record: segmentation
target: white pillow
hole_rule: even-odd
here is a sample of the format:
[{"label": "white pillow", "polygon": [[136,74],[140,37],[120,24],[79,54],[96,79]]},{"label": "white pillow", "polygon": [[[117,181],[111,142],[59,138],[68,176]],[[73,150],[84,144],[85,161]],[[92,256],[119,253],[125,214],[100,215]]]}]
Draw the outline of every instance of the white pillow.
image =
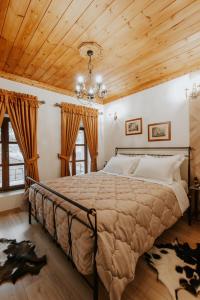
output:
[{"label": "white pillow", "polygon": [[133,172],[136,168],[139,162],[139,158],[133,157],[119,156],[115,156],[110,159],[107,164],[104,168],[103,171],[111,173],[120,174],[129,174]]},{"label": "white pillow", "polygon": [[139,163],[133,175],[136,177],[159,180],[160,181],[164,181],[168,183],[172,183],[175,167],[178,161],[178,159],[176,156],[164,157],[161,158],[148,156],[150,157],[147,157],[141,158]]},{"label": "white pillow", "polygon": [[174,173],[173,177],[174,181],[180,181],[182,180],[180,170],[181,166],[185,159],[184,155],[178,155],[178,159],[176,163],[175,164],[174,169]]},{"label": "white pillow", "polygon": [[171,159],[175,161],[174,165],[173,180],[175,181],[179,181],[183,180],[181,178],[180,168],[185,159],[184,155],[180,154],[176,154],[178,155],[174,155],[166,157],[164,156],[156,157],[148,155],[145,157],[159,159],[167,158]]}]

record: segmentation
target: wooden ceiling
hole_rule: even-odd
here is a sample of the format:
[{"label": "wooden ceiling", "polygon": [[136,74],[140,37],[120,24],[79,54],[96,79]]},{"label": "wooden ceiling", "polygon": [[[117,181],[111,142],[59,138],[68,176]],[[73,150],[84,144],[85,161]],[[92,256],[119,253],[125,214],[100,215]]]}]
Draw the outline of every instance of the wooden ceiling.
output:
[{"label": "wooden ceiling", "polygon": [[102,75],[109,91],[108,95],[104,102],[106,103],[152,86],[200,68],[200,0],[18,0],[0,0],[0,76],[73,95],[76,78],[78,74],[87,75],[87,61],[79,56],[78,46],[83,42],[92,41],[98,43],[103,49],[103,59],[95,64],[95,72]]}]

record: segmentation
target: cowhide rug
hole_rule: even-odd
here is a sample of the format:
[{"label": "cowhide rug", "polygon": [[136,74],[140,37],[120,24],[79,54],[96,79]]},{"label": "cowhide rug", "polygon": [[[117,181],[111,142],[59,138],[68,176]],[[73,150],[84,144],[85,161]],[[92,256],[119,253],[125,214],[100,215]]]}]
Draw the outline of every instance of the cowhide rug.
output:
[{"label": "cowhide rug", "polygon": [[17,279],[23,276],[28,273],[35,275],[39,273],[41,269],[46,263],[46,256],[38,258],[35,252],[35,247],[31,241],[23,241],[18,243],[14,240],[2,239],[1,237],[0,242],[0,284],[5,281],[11,280],[14,284]]},{"label": "cowhide rug", "polygon": [[149,252],[145,254],[145,258],[149,265],[153,267],[157,271],[158,275],[158,279],[167,287],[173,299],[178,300],[178,290],[184,289],[188,291],[195,296],[197,296],[200,290],[200,244],[198,243],[195,249],[190,248],[189,243],[180,244],[177,239],[174,243],[170,244],[160,244],[153,247]]}]

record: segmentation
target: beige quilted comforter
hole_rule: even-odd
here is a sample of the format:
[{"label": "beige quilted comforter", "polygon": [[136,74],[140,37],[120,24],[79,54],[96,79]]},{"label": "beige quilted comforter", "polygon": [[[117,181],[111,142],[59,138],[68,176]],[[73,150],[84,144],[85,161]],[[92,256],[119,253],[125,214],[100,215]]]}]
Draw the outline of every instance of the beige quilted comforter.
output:
[{"label": "beige quilted comforter", "polygon": [[[158,184],[141,181],[126,177],[112,175],[101,172],[97,172],[82,176],[78,176],[61,178],[45,182],[45,184],[57,191],[89,208],[95,208],[97,211],[98,233],[98,250],[96,258],[98,273],[101,279],[109,293],[111,300],[117,300],[121,299],[122,293],[129,282],[133,280],[137,261],[142,254],[151,248],[156,238],[166,229],[173,225],[181,215],[181,212],[175,194],[170,188]],[[65,211],[60,208],[63,207],[69,209],[78,216],[86,221],[86,214],[71,205],[39,187],[35,185],[29,190],[29,198],[32,203],[33,210],[40,222],[44,224],[49,233],[56,238],[64,251],[68,251],[69,247],[68,242],[68,219]],[[73,259],[79,271],[85,275],[92,273],[92,252],[93,242],[89,230],[77,221],[73,220],[71,228],[72,241],[72,249]],[[55,202],[61,205],[53,210],[52,202],[42,197],[40,193],[35,192],[35,188],[50,198]]]}]

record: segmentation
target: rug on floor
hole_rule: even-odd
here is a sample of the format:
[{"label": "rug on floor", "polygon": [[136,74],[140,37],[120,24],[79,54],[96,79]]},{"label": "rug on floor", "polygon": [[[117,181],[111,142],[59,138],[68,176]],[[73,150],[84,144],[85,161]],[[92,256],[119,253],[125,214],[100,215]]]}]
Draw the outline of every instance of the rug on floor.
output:
[{"label": "rug on floor", "polygon": [[149,252],[145,254],[145,258],[148,264],[154,268],[157,272],[158,278],[168,289],[171,295],[173,300],[178,300],[178,294],[179,290],[184,289],[188,291],[195,296],[197,296],[200,290],[200,244],[198,243],[195,249],[191,248],[188,243],[180,244],[176,239],[174,243],[160,244],[154,246]]},{"label": "rug on floor", "polygon": [[38,257],[35,252],[35,245],[30,241],[24,241],[18,242],[15,240],[0,238],[0,284],[6,281],[11,281],[15,283],[17,279],[29,273],[33,275],[38,275],[42,267],[46,264],[46,256]]}]

